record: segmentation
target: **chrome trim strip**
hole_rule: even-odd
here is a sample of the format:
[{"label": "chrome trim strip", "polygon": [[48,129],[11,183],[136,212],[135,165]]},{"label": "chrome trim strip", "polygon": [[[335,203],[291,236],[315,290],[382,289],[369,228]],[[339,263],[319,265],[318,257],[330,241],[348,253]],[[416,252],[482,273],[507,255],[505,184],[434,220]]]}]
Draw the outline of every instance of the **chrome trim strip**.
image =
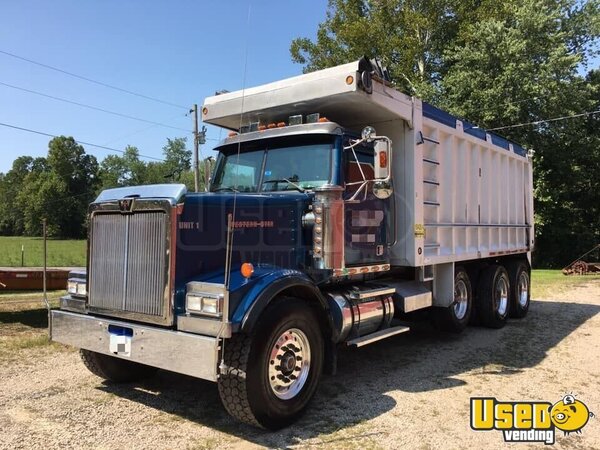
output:
[{"label": "chrome trim strip", "polygon": [[410,331],[409,327],[400,325],[394,327],[381,330],[346,342],[348,346],[361,347],[395,335]]},{"label": "chrome trim strip", "polygon": [[230,338],[232,334],[232,327],[231,323],[224,324],[221,319],[214,319],[206,318],[190,315],[181,315],[177,317],[177,330],[223,338]]},{"label": "chrome trim strip", "polygon": [[68,295],[60,298],[60,310],[66,310],[81,313],[87,314],[86,302],[86,298],[77,298],[70,296],[72,295]]},{"label": "chrome trim strip", "polygon": [[390,264],[386,264],[376,265],[363,266],[359,267],[352,267],[340,269],[336,269],[332,272],[334,277],[339,277],[369,273],[389,271],[390,269]]},{"label": "chrome trim strip", "polygon": [[425,223],[424,226],[427,227],[489,227],[496,228],[494,227],[501,228],[530,228],[530,225],[526,224],[493,224],[475,223],[471,224],[465,223]]},{"label": "chrome trim strip", "polygon": [[362,299],[374,297],[379,296],[390,295],[396,293],[396,289],[393,287],[381,287],[377,288],[355,289],[350,291],[349,296],[353,299]]},{"label": "chrome trim strip", "polygon": [[[212,381],[217,381],[217,365],[219,349],[217,339],[178,331],[166,330],[146,325],[140,325],[62,311],[52,310],[53,330],[53,341],[120,358]],[[109,349],[110,335],[108,329],[110,325],[132,330],[131,357],[124,357],[111,353]]]},{"label": "chrome trim strip", "polygon": [[341,126],[334,122],[322,122],[316,123],[295,125],[239,134],[226,138],[215,147],[214,151],[218,151],[224,146],[240,143],[270,138],[310,134],[321,134],[342,135],[343,131]]},{"label": "chrome trim strip", "polygon": [[186,186],[182,184],[158,184],[154,185],[148,185],[124,187],[120,188],[107,189],[101,192],[93,203],[101,203],[113,200],[123,199],[128,197],[131,198],[145,199],[149,198],[168,199],[173,203],[177,203],[187,192]]}]

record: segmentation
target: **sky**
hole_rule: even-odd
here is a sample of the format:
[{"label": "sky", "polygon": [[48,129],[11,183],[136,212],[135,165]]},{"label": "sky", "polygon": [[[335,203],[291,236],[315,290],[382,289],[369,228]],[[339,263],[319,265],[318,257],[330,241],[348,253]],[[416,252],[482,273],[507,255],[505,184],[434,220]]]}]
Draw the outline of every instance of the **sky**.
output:
[{"label": "sky", "polygon": [[[160,158],[167,139],[188,136],[188,148],[192,148],[192,117],[186,115],[193,104],[202,105],[204,98],[222,89],[232,91],[300,74],[303,66],[292,63],[289,50],[292,39],[299,37],[314,38],[319,24],[325,19],[327,0],[282,1],[260,0],[193,1],[119,0],[92,1],[70,0],[21,0],[17,2],[3,2],[0,20],[0,123],[57,135],[73,136],[77,140],[119,149],[134,144],[143,155]],[[0,172],[8,172],[15,158],[21,155],[46,156],[49,137],[0,126]],[[29,63],[1,52],[6,52],[88,78],[178,105],[172,106],[117,91]],[[25,89],[177,128],[167,128],[66,103],[17,89]],[[226,133],[208,125],[207,143],[200,148],[203,156],[212,155],[212,149]],[[84,145],[87,153],[95,154],[99,161],[112,152]]]}]

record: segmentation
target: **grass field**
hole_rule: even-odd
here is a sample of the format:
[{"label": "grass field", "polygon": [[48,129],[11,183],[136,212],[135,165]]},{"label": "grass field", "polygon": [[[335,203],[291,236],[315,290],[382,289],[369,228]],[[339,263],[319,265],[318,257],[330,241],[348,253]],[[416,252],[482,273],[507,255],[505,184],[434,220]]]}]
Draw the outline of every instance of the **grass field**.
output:
[{"label": "grass field", "polygon": [[570,276],[564,276],[560,270],[544,270],[538,269],[532,271],[532,275],[531,286],[532,290],[531,295],[533,299],[544,298],[556,298],[560,293],[583,284],[592,280],[596,280],[600,279],[600,275]]},{"label": "grass field", "polygon": [[[21,248],[24,247],[24,266],[29,267],[39,267],[43,266],[43,238],[21,237],[12,237],[0,236],[0,266],[21,267]],[[86,240],[59,240],[49,239],[47,256],[48,266],[59,267],[64,267],[85,266],[86,252]]]}]

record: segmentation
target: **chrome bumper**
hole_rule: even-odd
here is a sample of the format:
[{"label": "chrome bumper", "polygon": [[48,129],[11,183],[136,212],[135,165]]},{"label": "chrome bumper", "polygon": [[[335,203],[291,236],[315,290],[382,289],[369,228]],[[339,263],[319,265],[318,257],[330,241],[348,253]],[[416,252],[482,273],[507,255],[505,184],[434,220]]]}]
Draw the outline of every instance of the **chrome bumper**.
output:
[{"label": "chrome bumper", "polygon": [[[217,381],[217,369],[219,349],[217,338],[196,335],[177,331],[165,330],[150,326],[134,324],[113,320],[57,310],[52,310],[52,340],[57,342],[108,355],[212,381]],[[110,342],[109,326],[128,329],[132,331],[130,356],[126,357],[111,352],[109,348]]]}]

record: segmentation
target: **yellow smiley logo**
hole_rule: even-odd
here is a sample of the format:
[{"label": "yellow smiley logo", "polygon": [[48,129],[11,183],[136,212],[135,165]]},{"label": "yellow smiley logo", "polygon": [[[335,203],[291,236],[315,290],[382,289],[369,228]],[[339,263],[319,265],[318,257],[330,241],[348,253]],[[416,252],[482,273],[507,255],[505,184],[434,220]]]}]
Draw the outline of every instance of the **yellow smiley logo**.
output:
[{"label": "yellow smiley logo", "polygon": [[555,403],[550,410],[551,419],[555,426],[566,434],[573,432],[577,432],[580,433],[582,428],[586,425],[590,417],[594,417],[594,414],[590,412],[587,406],[582,402],[578,400],[577,401],[573,395],[566,395],[563,399]]}]

